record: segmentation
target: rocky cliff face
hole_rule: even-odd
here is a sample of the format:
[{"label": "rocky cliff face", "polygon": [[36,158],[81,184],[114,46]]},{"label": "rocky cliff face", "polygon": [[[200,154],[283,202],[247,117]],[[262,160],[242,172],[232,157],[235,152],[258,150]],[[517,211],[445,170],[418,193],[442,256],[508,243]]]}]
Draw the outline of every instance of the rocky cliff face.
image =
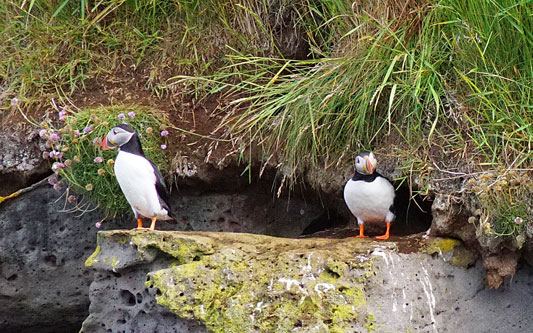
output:
[{"label": "rocky cliff face", "polygon": [[533,294],[523,292],[532,281],[533,271],[529,268],[520,271],[505,291],[486,290],[480,268],[472,265],[475,257],[456,240],[433,238],[409,237],[401,244],[354,239],[284,239],[258,235],[225,233],[137,232],[111,231],[99,233],[97,250],[85,263],[95,270],[95,280],[92,284],[90,315],[84,322],[82,331],[128,331],[141,332],[146,330],[162,332],[190,331],[239,332],[248,331],[353,332],[376,331],[382,332],[421,331],[425,332],[488,331],[520,332],[533,323],[533,319],[527,314]]},{"label": "rocky cliff face", "polygon": [[[456,203],[446,193],[460,189],[439,189],[433,201],[431,236],[451,236],[461,240],[483,259],[472,268],[472,255],[455,241],[431,241],[403,236],[388,244],[352,239],[283,239],[257,235],[212,233],[148,233],[113,232],[101,233],[97,248],[95,223],[104,217],[95,210],[81,215],[63,212],[72,208],[64,193],[47,186],[38,186],[16,198],[0,202],[0,332],[77,332],[84,319],[83,330],[89,332],[147,331],[178,332],[259,330],[334,331],[406,331],[492,331],[519,332],[533,323],[527,314],[533,297],[529,290],[533,280],[531,268],[517,266],[519,256],[531,260],[533,251],[529,235],[522,250],[502,243],[495,248],[481,244],[475,228],[468,220],[476,209],[466,196]],[[311,226],[323,227],[332,215],[321,205],[317,191],[274,200],[271,191],[272,179],[255,181],[251,186],[235,165],[216,170],[199,158],[193,161],[199,170],[195,177],[180,180],[180,190],[173,192],[172,202],[179,224],[158,224],[158,229],[244,232],[296,238]],[[48,174],[47,163],[40,155],[38,138],[32,136],[22,139],[0,138],[2,157],[0,169],[0,195],[8,194]],[[339,192],[350,169],[334,174],[316,175],[313,180],[323,180],[322,197],[340,216],[345,208]],[[108,221],[102,225],[105,230],[133,228],[132,221]],[[504,286],[498,292],[485,289],[483,272],[490,287]],[[456,267],[449,262],[471,267]],[[83,265],[96,247],[94,255]],[[483,319],[474,322],[472,316]]]},{"label": "rocky cliff face", "polygon": [[[81,197],[69,204],[65,187],[56,191],[44,181],[44,184],[0,204],[0,331],[33,332],[78,332],[81,322],[88,316],[89,298],[89,285],[93,279],[92,271],[83,265],[96,246],[96,223],[105,217],[99,211],[89,211],[82,215],[74,209],[76,204],[82,204]],[[240,193],[224,192],[206,194],[188,191],[173,192],[172,202],[176,210],[179,223],[173,225],[160,222],[157,229],[188,230],[195,228],[220,231],[241,231],[270,233],[277,235],[297,236],[314,220],[323,214],[323,208],[296,198],[289,203],[286,199],[275,200],[258,188],[247,188]],[[107,220],[102,225],[103,229],[129,229],[135,226],[133,219],[122,220]],[[153,314],[159,307],[153,310],[129,315],[133,318],[139,318],[146,312],[151,312],[150,319],[139,321],[150,332],[153,322],[158,331],[164,329],[156,325],[160,320]],[[145,268],[133,273],[144,281],[149,270]],[[141,301],[146,295],[133,293],[133,298],[143,306],[148,303]],[[125,294],[116,299],[120,302],[131,302],[130,294]],[[129,278],[118,279],[118,284],[129,283]],[[180,327],[178,321],[169,323],[168,327]],[[292,223],[287,223],[283,216],[289,217]],[[117,321],[125,320],[121,315],[117,315]],[[163,310],[160,316],[169,317]],[[110,294],[104,289],[105,296]]]},{"label": "rocky cliff face", "polygon": [[[87,316],[89,303],[88,294],[88,287],[92,280],[92,272],[83,266],[83,260],[93,252],[96,239],[96,231],[95,222],[103,217],[99,212],[89,212],[82,217],[60,212],[65,206],[65,199],[60,192],[54,190],[49,186],[42,186],[17,198],[4,202],[0,207],[0,332],[73,332],[79,328],[79,322]],[[119,223],[109,222],[110,227],[120,227]]]},{"label": "rocky cliff face", "polygon": [[42,152],[44,145],[39,139],[37,133],[33,132],[26,135],[17,132],[7,126],[1,126],[0,135],[0,196],[5,196],[40,179],[45,175],[51,173],[49,164],[42,156]]}]

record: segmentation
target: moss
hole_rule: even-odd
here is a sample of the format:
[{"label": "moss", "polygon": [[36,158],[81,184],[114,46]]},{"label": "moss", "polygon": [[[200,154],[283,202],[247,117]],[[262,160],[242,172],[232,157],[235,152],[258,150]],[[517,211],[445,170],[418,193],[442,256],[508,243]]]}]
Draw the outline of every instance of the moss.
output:
[{"label": "moss", "polygon": [[477,256],[472,252],[465,248],[465,247],[462,246],[455,249],[454,252],[452,260],[452,264],[463,267],[468,267],[474,264],[477,259]]},{"label": "moss", "polygon": [[203,239],[199,237],[191,237],[181,233],[179,237],[171,232],[164,232],[160,231],[146,232],[132,231],[131,240],[138,248],[139,253],[143,255],[147,248],[155,248],[170,255],[182,263],[196,259],[204,255],[213,253],[212,243],[208,238]]},{"label": "moss", "polygon": [[373,313],[369,313],[367,319],[367,323],[365,324],[365,328],[366,326],[368,332],[373,332],[375,329],[375,318]]},{"label": "moss", "polygon": [[[109,269],[114,269],[119,263],[114,253],[106,252],[107,245],[114,251],[116,245],[133,244],[142,259],[163,253],[171,259],[167,268],[150,273],[145,286],[158,289],[157,302],[180,317],[201,321],[211,332],[271,331],[287,331],[310,328],[323,332],[344,332],[356,322],[361,327],[373,319],[366,314],[366,301],[363,289],[368,271],[372,270],[372,260],[364,259],[375,244],[352,239],[342,240],[295,240],[248,234],[193,233],[157,231],[151,232],[127,231],[110,231],[99,233],[99,243],[107,256],[97,259]],[[91,257],[93,262],[100,251]],[[358,258],[357,263],[353,260],[355,254]]]},{"label": "moss", "polygon": [[116,269],[118,266],[120,262],[116,257],[109,257],[107,256],[103,258],[103,263],[108,265],[114,269]]},{"label": "moss", "polygon": [[444,253],[448,252],[453,251],[455,247],[463,244],[458,240],[453,239],[449,238],[436,238],[428,241],[422,251],[427,253],[431,255],[435,253]]},{"label": "moss", "polygon": [[[357,274],[352,271],[345,261],[352,259],[352,252],[314,250],[312,254],[307,253],[307,246],[315,247],[308,242],[289,240],[269,239],[282,244],[277,248],[269,243],[270,253],[261,251],[263,244],[257,241],[265,236],[257,236],[255,242],[229,246],[223,244],[211,255],[196,256],[196,261],[191,261],[192,256],[200,251],[198,243],[180,241],[177,246],[157,242],[159,248],[186,262],[151,274],[147,286],[159,289],[158,304],[165,306],[180,317],[201,320],[212,332],[273,331],[290,331],[300,327],[323,327],[324,331],[342,332],[355,322],[360,321],[361,325],[368,321],[364,293]],[[133,242],[141,248],[150,244],[158,235],[133,235]],[[250,235],[241,235],[244,239]]]},{"label": "moss", "polygon": [[447,238],[435,238],[427,241],[425,245],[421,251],[427,253],[431,255],[436,253],[441,254],[453,252],[451,258],[451,263],[457,266],[468,267],[472,265],[477,259],[476,255],[472,252],[464,247],[464,245],[458,240]]},{"label": "moss", "polygon": [[101,250],[100,244],[99,246],[98,244],[95,250],[91,256],[86,259],[85,263],[85,267],[92,267],[97,261],[96,257],[100,254]]}]

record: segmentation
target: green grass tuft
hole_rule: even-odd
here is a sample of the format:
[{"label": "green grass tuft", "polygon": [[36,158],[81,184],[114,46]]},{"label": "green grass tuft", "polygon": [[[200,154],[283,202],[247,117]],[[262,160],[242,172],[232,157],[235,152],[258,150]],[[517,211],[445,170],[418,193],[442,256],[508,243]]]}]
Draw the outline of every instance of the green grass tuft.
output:
[{"label": "green grass tuft", "polygon": [[[122,106],[113,106],[111,107],[91,108],[68,115],[64,120],[64,127],[56,130],[49,126],[41,132],[44,138],[48,139],[47,144],[53,152],[50,155],[58,161],[52,166],[67,183],[70,189],[89,198],[91,202],[102,210],[109,216],[126,216],[131,213],[131,209],[121,191],[114,175],[113,165],[117,154],[116,150],[105,151],[101,150],[101,141],[112,127],[121,122],[127,122],[138,132],[146,156],[165,174],[168,170],[169,163],[161,146],[165,138],[160,135],[162,130],[166,128],[167,123],[160,112],[144,107]],[[60,135],[61,139],[57,141],[52,140],[54,133]],[[132,120],[127,114],[134,111],[135,115]],[[118,120],[119,114],[125,115],[125,120]]]}]

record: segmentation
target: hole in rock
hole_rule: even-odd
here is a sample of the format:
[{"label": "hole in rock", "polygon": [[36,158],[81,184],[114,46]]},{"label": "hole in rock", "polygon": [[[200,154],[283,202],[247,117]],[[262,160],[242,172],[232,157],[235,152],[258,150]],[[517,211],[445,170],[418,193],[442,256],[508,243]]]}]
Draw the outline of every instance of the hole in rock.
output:
[{"label": "hole in rock", "polygon": [[57,257],[54,255],[46,255],[44,259],[47,264],[54,266],[57,264]]},{"label": "hole in rock", "polygon": [[17,274],[14,274],[10,276],[6,279],[9,281],[13,281],[17,279],[18,278]]},{"label": "hole in rock", "polygon": [[[411,197],[408,185],[403,184],[397,189],[394,204],[394,209],[396,217],[394,221],[391,225],[391,237],[396,236],[401,237],[426,231],[430,228],[432,220],[431,207],[432,202],[428,200],[423,200],[419,197]],[[311,235],[321,237],[343,238],[357,235],[358,229],[355,217],[349,211],[345,204],[343,198],[338,206],[338,211],[331,209],[327,210],[320,216],[316,219],[302,232],[302,236]],[[365,234],[371,236],[375,236],[383,234],[386,228],[384,223],[365,223]]]},{"label": "hole in rock", "polygon": [[133,306],[136,304],[136,300],[135,297],[130,291],[126,290],[121,290],[120,293],[120,297],[122,301],[123,304],[129,306]]},{"label": "hole in rock", "polygon": [[[192,179],[183,179],[172,193],[170,203],[177,220],[187,223],[170,224],[164,223],[158,224],[159,230],[182,230],[254,233],[288,238],[309,237],[343,238],[357,235],[358,229],[356,221],[345,205],[341,187],[329,194],[315,190],[308,184],[302,183],[296,184],[290,192],[286,186],[278,199],[277,194],[282,178],[274,168],[266,168],[260,178],[254,172],[250,181],[248,172],[243,174],[244,167],[229,167],[222,170],[211,170],[209,182]],[[402,184],[396,191],[395,208],[397,217],[391,227],[391,239],[426,231],[431,225],[431,202],[418,197],[411,198],[408,184]],[[364,228],[368,236],[382,235],[385,230],[385,223],[367,223]]]}]

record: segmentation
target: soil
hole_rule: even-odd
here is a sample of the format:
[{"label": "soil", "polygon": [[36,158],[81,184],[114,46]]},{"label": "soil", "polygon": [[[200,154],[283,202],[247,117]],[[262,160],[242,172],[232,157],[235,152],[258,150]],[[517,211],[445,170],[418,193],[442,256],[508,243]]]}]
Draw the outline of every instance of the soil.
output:
[{"label": "soil", "polygon": [[[147,106],[161,111],[171,124],[168,146],[168,152],[181,151],[182,154],[189,154],[210,148],[216,147],[212,153],[213,158],[223,158],[231,149],[231,142],[223,139],[224,133],[222,129],[217,129],[225,114],[221,111],[223,106],[229,102],[229,98],[225,97],[221,94],[211,95],[198,99],[191,96],[183,96],[177,93],[167,93],[158,98],[146,85],[150,73],[148,69],[141,66],[134,70],[131,69],[132,65],[124,64],[120,70],[110,74],[101,74],[84,81],[84,88],[77,90],[66,104],[61,104],[56,97],[52,103],[56,105],[57,110],[64,108],[72,110],[119,104]],[[17,109],[13,108],[2,117],[1,122],[3,128],[9,125],[20,135],[26,135],[36,130],[35,126],[29,123],[26,118],[38,123],[47,120],[57,121],[57,111],[47,101],[27,108],[21,104],[25,117]],[[188,148],[184,153],[183,148]]]},{"label": "soil", "polygon": [[[417,252],[419,252],[421,247],[424,245],[424,237],[425,233],[419,233],[407,236],[391,234],[388,240],[383,242],[391,243],[395,243],[398,248],[398,252],[406,254]],[[356,237],[359,233],[358,227],[352,226],[343,226],[345,227],[333,228],[314,233],[315,234],[301,236],[300,238],[315,238],[342,239],[352,237]],[[373,239],[377,236],[382,234],[378,227],[371,228],[372,233],[365,232],[369,239]],[[375,229],[375,233],[373,229]]]}]

